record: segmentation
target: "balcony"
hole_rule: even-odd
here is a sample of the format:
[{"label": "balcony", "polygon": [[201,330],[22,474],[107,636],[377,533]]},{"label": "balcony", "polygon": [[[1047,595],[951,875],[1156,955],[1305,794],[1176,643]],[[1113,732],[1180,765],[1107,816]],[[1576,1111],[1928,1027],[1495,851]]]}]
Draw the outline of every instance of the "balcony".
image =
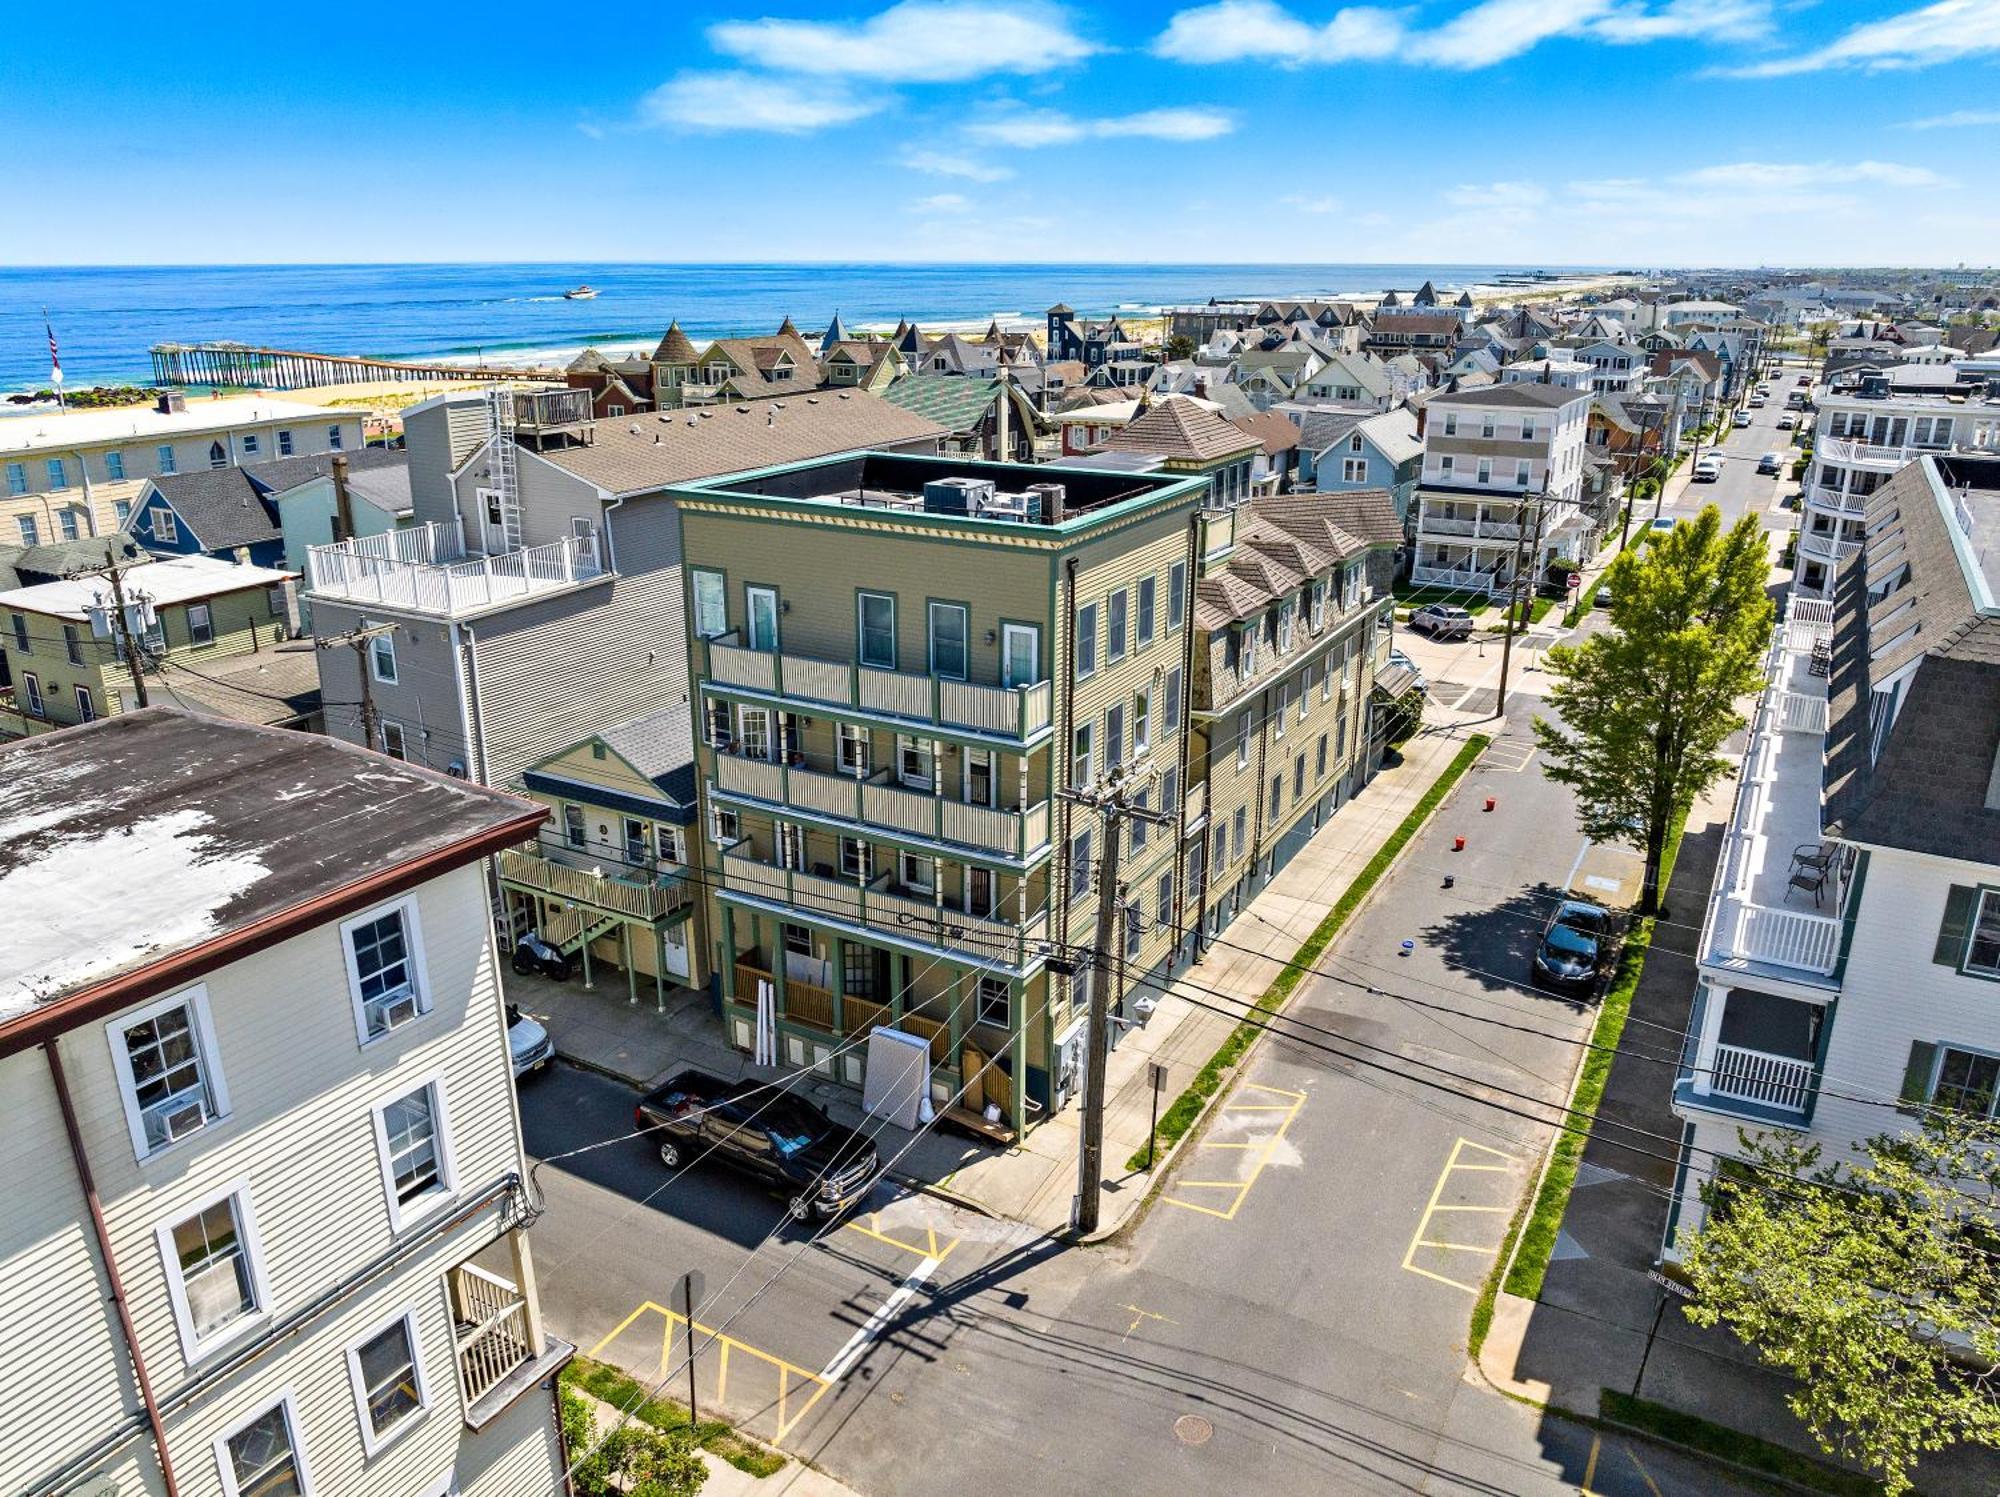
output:
[{"label": "balcony", "polygon": [[1868,495],[1845,491],[1827,482],[1815,478],[1804,486],[1807,504],[1811,509],[1856,518],[1864,516]]},{"label": "balcony", "polygon": [[1412,565],[1411,580],[1416,587],[1431,586],[1461,590],[1483,590],[1490,597],[1499,598],[1509,586],[1509,578],[1502,567],[1482,568],[1428,564],[1419,562]]},{"label": "balcony", "polygon": [[1748,988],[1704,988],[1700,991],[1675,1089],[1675,1103],[1683,1109],[1721,1112],[1737,1117],[1796,1126],[1812,1111],[1819,1079],[1816,1061],[1829,1011],[1818,1003],[1794,1000]]},{"label": "balcony", "polygon": [[1481,518],[1471,519],[1448,516],[1434,516],[1426,510],[1418,517],[1418,537],[1434,536],[1496,541],[1511,544],[1521,536],[1522,528],[1518,522],[1504,522]]},{"label": "balcony", "polygon": [[632,920],[655,922],[666,920],[691,908],[691,895],[685,869],[665,869],[650,876],[621,863],[612,863],[608,872],[603,859],[592,859],[585,850],[569,848],[543,841],[533,850],[507,849],[500,852],[499,865],[502,883]]},{"label": "balcony", "polygon": [[1800,530],[1798,537],[1798,549],[1801,556],[1833,565],[1858,549],[1862,543],[1858,540],[1845,540],[1834,534],[1824,534],[1810,529]]},{"label": "balcony", "polygon": [[989,917],[971,916],[931,898],[918,898],[894,891],[886,874],[867,882],[775,866],[740,850],[740,845],[726,849],[722,861],[725,892],[793,908],[801,918],[847,926],[864,935],[873,933],[928,945],[975,962],[996,963],[1022,970],[1040,958],[1039,946],[1047,939],[1048,918],[1045,912],[1034,914],[1024,926],[1010,921],[997,911]]},{"label": "balcony", "polygon": [[307,549],[307,596],[332,601],[454,617],[575,586],[608,575],[599,560],[596,535],[572,536],[544,546],[491,555],[466,552],[461,524],[437,522]]},{"label": "balcony", "polygon": [[707,679],[714,684],[889,720],[904,726],[932,726],[1020,743],[1037,742],[1052,730],[1052,685],[1047,681],[1014,688],[982,685],[794,654],[750,649],[720,638],[706,642]]},{"label": "balcony", "polygon": [[575,1349],[567,1343],[543,1335],[535,1307],[514,1281],[469,1262],[450,1271],[447,1277],[454,1322],[454,1342],[466,1425],[476,1430],[492,1422],[504,1409],[567,1361]]},{"label": "balcony", "polygon": [[1893,472],[1924,451],[1948,451],[1950,444],[1934,445],[1874,443],[1855,438],[1825,437],[1816,446],[1816,457],[1839,466],[1889,473]]},{"label": "balcony", "polygon": [[1050,807],[1047,801],[1013,810],[984,807],[898,786],[882,770],[864,778],[812,769],[800,764],[772,763],[718,750],[714,761],[716,789],[722,793],[848,822],[861,831],[871,828],[996,853],[1023,863],[1050,846]]},{"label": "balcony", "polygon": [[[1718,973],[1755,974],[1827,988],[1839,960],[1842,926],[1839,913],[1846,890],[1846,860],[1823,851],[1821,790],[1827,708],[1824,650],[1831,628],[1831,604],[1795,596],[1767,660],[1767,686],[1758,703],[1702,936],[1702,964]],[[1800,866],[1800,855],[1824,857],[1823,866]]]},{"label": "balcony", "polygon": [[[793,1023],[823,1031],[836,1039],[866,1034],[879,1027],[894,1027],[928,1040],[932,1066],[949,1064],[949,1024],[911,1012],[897,1016],[891,1006],[848,994],[842,997],[838,1006],[844,1023],[836,1024],[834,995],[826,988],[786,974],[785,1001],[779,1016]],[[772,974],[759,964],[764,958],[754,950],[739,954],[735,965],[737,1001],[754,1003],[759,983],[777,984]]]}]

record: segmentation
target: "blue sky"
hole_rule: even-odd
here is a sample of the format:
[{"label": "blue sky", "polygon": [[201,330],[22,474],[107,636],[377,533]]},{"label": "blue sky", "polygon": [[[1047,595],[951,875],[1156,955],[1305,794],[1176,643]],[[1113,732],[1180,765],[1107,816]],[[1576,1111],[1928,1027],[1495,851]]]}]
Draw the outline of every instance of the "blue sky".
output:
[{"label": "blue sky", "polygon": [[1993,262],[2000,237],[1991,166],[2000,156],[2000,0],[1435,0],[1342,6],[1307,0],[1061,5],[1049,0],[741,0],[729,6],[571,7],[511,3],[277,7],[208,0],[194,13],[116,1],[14,8],[0,42],[1,262],[14,264],[558,259],[725,260],[1495,261],[1632,264]]}]

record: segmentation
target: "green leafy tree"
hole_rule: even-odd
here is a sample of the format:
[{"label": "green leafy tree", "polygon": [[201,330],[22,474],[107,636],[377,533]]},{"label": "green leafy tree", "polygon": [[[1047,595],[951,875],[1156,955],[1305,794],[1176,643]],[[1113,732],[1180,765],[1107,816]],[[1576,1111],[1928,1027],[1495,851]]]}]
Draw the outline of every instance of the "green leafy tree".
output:
[{"label": "green leafy tree", "polygon": [[1165,347],[1165,356],[1170,361],[1192,359],[1196,350],[1196,343],[1192,336],[1185,334],[1176,334],[1166,340]]},{"label": "green leafy tree", "polygon": [[561,1423],[565,1444],[576,1467],[572,1478],[577,1497],[695,1497],[708,1475],[689,1430],[662,1431],[628,1420],[600,1438],[595,1417],[587,1400],[566,1387],[561,1394]]},{"label": "green leafy tree", "polygon": [[1758,516],[1747,516],[1725,532],[1717,508],[1708,506],[1692,521],[1621,554],[1604,576],[1611,593],[1610,626],[1577,645],[1552,647],[1545,661],[1556,682],[1547,698],[1556,720],[1538,717],[1533,728],[1547,759],[1546,775],[1576,792],[1580,824],[1593,840],[1625,842],[1645,854],[1641,914],[1657,913],[1666,840],[1678,817],[1731,766],[1718,752],[1729,736],[1745,724],[1735,704],[1762,684],[1761,661],[1771,637],[1774,608],[1767,596],[1768,558]]},{"label": "green leafy tree", "polygon": [[1911,1473],[1920,1456],[1962,1443],[2000,1445],[2000,1405],[1993,1384],[2000,1371],[2000,1261],[1996,1261],[1995,1208],[2000,1205],[2000,1133],[1988,1122],[1934,1112],[1918,1132],[1870,1138],[1853,1164],[1822,1165],[1819,1146],[1792,1134],[1743,1135],[1741,1149],[1750,1169],[1726,1171],[1704,1191],[1709,1219],[1685,1238],[1682,1265],[1700,1296],[1684,1312],[1697,1326],[1725,1326],[1795,1382],[1786,1401],[1824,1450],[1855,1461],[1880,1477],[1890,1497],[1911,1490]]}]

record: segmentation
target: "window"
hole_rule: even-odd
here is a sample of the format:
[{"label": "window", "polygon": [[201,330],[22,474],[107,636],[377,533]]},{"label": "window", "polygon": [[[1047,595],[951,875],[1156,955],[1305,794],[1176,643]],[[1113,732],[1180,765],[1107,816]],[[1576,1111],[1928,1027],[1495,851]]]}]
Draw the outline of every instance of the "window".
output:
[{"label": "window", "polygon": [[770,652],[779,648],[779,600],[776,590],[768,587],[749,586],[745,588],[747,624],[747,644],[750,649]]},{"label": "window", "polygon": [[1491,480],[1492,468],[1491,458],[1480,458],[1477,463],[1476,482],[1482,485],[1489,484]]},{"label": "window", "polygon": [[777,861],[779,867],[794,871],[806,871],[806,845],[802,827],[796,823],[786,822],[775,822]]},{"label": "window", "polygon": [[1494,418],[1489,414],[1482,417],[1481,434],[1482,439],[1492,439],[1496,434],[1496,427]]},{"label": "window", "polygon": [[277,433],[278,450],[281,456],[293,456],[295,450],[292,430],[286,429],[280,429]]},{"label": "window", "polygon": [[995,757],[993,750],[968,749],[963,750],[962,761],[963,793],[966,804],[991,808],[997,807],[996,790]]},{"label": "window", "polygon": [[[1133,816],[1131,822],[1129,844],[1130,851],[1135,855],[1145,846],[1149,825],[1143,814]],[[1150,792],[1143,791],[1134,796],[1133,804],[1137,811],[1144,814],[1149,808]]]},{"label": "window", "polygon": [[2000,976],[2000,891],[1983,890],[1980,894],[1969,945],[1963,964],[1966,969],[1987,975]]},{"label": "window", "polygon": [[26,464],[16,461],[6,463],[7,490],[10,495],[23,495],[27,493]]},{"label": "window", "polygon": [[186,615],[191,645],[204,646],[213,643],[214,635],[209,605],[196,603],[187,605]]},{"label": "window", "polygon": [[983,974],[978,980],[975,1023],[995,1027],[1009,1027],[1011,1014],[1011,986],[1006,979]]},{"label": "window", "polygon": [[564,837],[568,846],[579,849],[585,848],[587,840],[587,833],[585,813],[582,807],[574,804],[564,804],[563,809]]},{"label": "window", "polygon": [[269,1300],[258,1260],[259,1254],[245,1188],[240,1182],[206,1201],[188,1217],[157,1229],[183,1352],[191,1363],[247,1329]]},{"label": "window", "polygon": [[39,544],[39,532],[37,520],[34,516],[22,515],[16,518],[22,546],[31,547]]},{"label": "window", "polygon": [[719,846],[731,846],[740,840],[740,820],[737,812],[712,805],[711,839]]},{"label": "window", "polygon": [[1121,703],[1116,703],[1106,708],[1104,720],[1104,764],[1107,775],[1114,773],[1125,761],[1125,706]]},{"label": "window", "polygon": [[454,1193],[455,1185],[448,1148],[440,1082],[434,1078],[410,1092],[374,1107],[373,1121],[392,1227],[394,1231]]},{"label": "window", "polygon": [[928,605],[930,656],[930,669],[933,674],[948,679],[965,680],[969,672],[969,611],[962,605],[933,602]]},{"label": "window", "polygon": [[1942,1047],[1931,1099],[1935,1104],[1985,1117],[1992,1115],[1996,1094],[2000,1094],[2000,1057]]},{"label": "window", "polygon": [[178,472],[176,450],[169,444],[159,446],[156,450],[158,472],[163,475],[171,475]]},{"label": "window", "polygon": [[1314,670],[1313,664],[1309,663],[1301,675],[1297,700],[1297,717],[1300,722],[1305,721],[1308,715],[1311,683]]},{"label": "window", "polygon": [[744,705],[738,705],[738,751],[745,757],[763,762],[772,762],[771,714],[768,709]]},{"label": "window", "polygon": [[228,1107],[220,1073],[214,1064],[215,1044],[209,1025],[205,988],[195,987],[110,1022],[106,1031],[136,1156],[142,1159],[226,1115]]},{"label": "window", "polygon": [[162,504],[152,508],[150,519],[150,527],[155,539],[163,543],[170,544],[179,542],[176,518],[171,510]]},{"label": "window", "polygon": [[841,874],[861,882],[867,882],[873,878],[872,845],[855,837],[840,837]]},{"label": "window", "polygon": [[699,638],[714,639],[727,632],[725,579],[722,573],[706,570],[696,569],[691,571],[694,623],[695,632]]},{"label": "window", "polygon": [[1120,912],[1124,933],[1123,947],[1125,960],[1129,963],[1136,960],[1142,947],[1145,932],[1144,915],[1137,901],[1133,900],[1121,905]]},{"label": "window", "polygon": [[1186,600],[1187,567],[1185,562],[1175,562],[1170,566],[1167,611],[1167,628],[1169,632],[1179,629],[1184,623]]},{"label": "window", "polygon": [[866,778],[872,771],[872,741],[870,731],[866,726],[842,723],[837,727],[837,748],[838,764],[841,771],[858,779]]},{"label": "window", "polygon": [[1153,695],[1151,687],[1135,692],[1132,713],[1133,752],[1135,759],[1143,756],[1150,750],[1152,730],[1152,703]]},{"label": "window", "polygon": [[1157,927],[1164,930],[1171,926],[1173,918],[1173,874],[1169,871],[1161,873],[1156,882],[1155,921]]},{"label": "window", "polygon": [[1295,758],[1293,784],[1293,798],[1295,804],[1304,798],[1306,771],[1306,757],[1301,751]]},{"label": "window", "polygon": [[1178,801],[1178,768],[1169,768],[1163,774],[1161,780],[1160,809],[1163,814],[1171,815],[1176,812]]},{"label": "window", "polygon": [[1348,483],[1366,483],[1368,476],[1368,463],[1366,458],[1355,458],[1349,457],[1342,460],[1342,481]]},{"label": "window", "polygon": [[62,628],[66,658],[71,665],[82,666],[84,662],[80,631],[75,624],[63,623]]},{"label": "window", "polygon": [[431,1005],[422,976],[422,944],[415,901],[407,897],[381,911],[344,922],[341,931],[359,1039],[364,1045],[428,1013]]},{"label": "window", "polygon": [[1531,462],[1527,459],[1517,459],[1515,469],[1515,484],[1523,488],[1529,487],[1531,481]]},{"label": "window", "polygon": [[330,451],[341,451],[344,446],[344,437],[342,429],[339,425],[330,425],[327,429],[327,446]]},{"label": "window", "polygon": [[933,789],[934,760],[929,742],[904,735],[897,735],[897,773],[899,782],[906,786],[923,790]]},{"label": "window", "polygon": [[1077,725],[1074,730],[1071,759],[1070,787],[1074,789],[1088,788],[1092,784],[1094,769],[1093,747],[1094,725],[1088,722]]},{"label": "window", "polygon": [[242,449],[245,455],[256,455],[260,449],[260,440],[258,434],[251,432],[245,432],[242,437]]},{"label": "window", "polygon": [[399,760],[407,760],[406,736],[402,725],[392,721],[384,720],[380,726],[381,741],[381,751],[388,757]]},{"label": "window", "polygon": [[27,709],[30,715],[40,719],[46,717],[46,709],[38,677],[33,673],[23,673],[23,684]]},{"label": "window", "polygon": [[1326,734],[1322,733],[1317,740],[1315,777],[1322,780],[1327,772],[1328,746],[1328,739]]},{"label": "window", "polygon": [[781,923],[780,928],[785,951],[789,954],[810,957],[815,955],[811,928],[793,923]]},{"label": "window", "polygon": [[1106,657],[1107,663],[1116,663],[1126,655],[1129,600],[1129,593],[1122,589],[1109,595],[1107,606],[1107,624]]},{"label": "window", "polygon": [[67,486],[65,460],[60,458],[49,458],[45,462],[49,488],[60,489]]},{"label": "window", "polygon": [[1521,421],[1521,436],[1523,440],[1535,440],[1537,432],[1536,423],[1532,416],[1524,416]]},{"label": "window", "polygon": [[371,1458],[421,1415],[428,1402],[428,1390],[418,1351],[415,1314],[405,1310],[376,1332],[347,1349],[348,1369],[360,1419],[364,1450]]},{"label": "window", "polygon": [[1452,412],[1446,412],[1444,419],[1443,435],[1448,436],[1453,436],[1457,434],[1457,414]]},{"label": "window", "polygon": [[1215,868],[1220,869],[1228,863],[1228,829],[1226,824],[1219,823],[1214,827],[1212,862]]},{"label": "window", "polygon": [[1182,716],[1182,700],[1183,678],[1182,668],[1177,665],[1167,673],[1166,680],[1163,721],[1161,731],[1165,734],[1177,731]]},{"label": "window", "polygon": [[277,1403],[215,1442],[225,1497],[310,1497],[312,1490],[302,1444],[297,1437],[292,1394],[286,1393]]},{"label": "window", "polygon": [[1269,791],[1268,817],[1274,820],[1280,815],[1283,783],[1283,775],[1281,771],[1272,775]]},{"label": "window", "polygon": [[1138,581],[1137,593],[1136,648],[1144,648],[1152,642],[1155,636],[1156,578],[1149,576]]},{"label": "window", "polygon": [[1245,853],[1247,837],[1247,808],[1238,806],[1232,817],[1232,861],[1240,861]]},{"label": "window", "polygon": [[78,684],[75,688],[75,696],[78,713],[79,723],[88,723],[96,720],[98,714],[90,688]]},{"label": "window", "polygon": [[213,441],[208,452],[208,465],[211,470],[221,470],[230,466],[228,452],[220,441]]},{"label": "window", "polygon": [[1286,730],[1286,713],[1289,701],[1290,682],[1279,682],[1276,690],[1275,709],[1272,715],[1273,737],[1283,738]]},{"label": "window", "polygon": [[1252,713],[1248,708],[1238,712],[1236,724],[1236,761],[1238,769],[1247,768],[1250,759],[1252,732]]},{"label": "window", "polygon": [[858,647],[860,663],[864,666],[894,671],[897,659],[895,615],[895,599],[892,595],[870,592],[860,592],[857,604]]},{"label": "window", "polygon": [[267,589],[267,606],[270,616],[274,618],[285,618],[288,612],[286,591],[283,583]]},{"label": "window", "polygon": [[27,620],[23,614],[17,612],[10,615],[15,649],[23,653],[29,652],[30,646]]},{"label": "window", "polygon": [[1098,604],[1092,603],[1078,608],[1076,616],[1075,661],[1075,675],[1078,680],[1086,679],[1096,672],[1096,659],[1098,619]]},{"label": "window", "polygon": [[394,635],[391,631],[373,636],[369,643],[371,674],[376,681],[386,684],[396,684],[398,680]]},{"label": "window", "polygon": [[1440,475],[1447,479],[1452,478],[1454,471],[1454,457],[1448,453],[1440,457]]},{"label": "window", "polygon": [[898,856],[898,880],[904,889],[927,896],[935,893],[937,870],[935,862],[930,856],[904,851]]},{"label": "window", "polygon": [[1092,832],[1087,828],[1075,833],[1071,838],[1068,863],[1068,898],[1072,904],[1083,898],[1091,890],[1092,860]]}]

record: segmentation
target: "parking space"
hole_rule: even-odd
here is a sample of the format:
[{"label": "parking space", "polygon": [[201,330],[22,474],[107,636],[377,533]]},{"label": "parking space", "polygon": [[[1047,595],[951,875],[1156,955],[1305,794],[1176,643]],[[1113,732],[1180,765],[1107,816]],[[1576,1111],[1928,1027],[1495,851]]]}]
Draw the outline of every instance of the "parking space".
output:
[{"label": "parking space", "polygon": [[1635,904],[1643,882],[1644,854],[1624,845],[1584,840],[1564,887],[1567,894],[1615,909],[1628,908]]},{"label": "parking space", "polygon": [[1476,1295],[1504,1237],[1506,1225],[1516,1204],[1524,1166],[1522,1159],[1502,1151],[1461,1137],[1456,1140],[1432,1190],[1404,1254],[1401,1266],[1408,1272]]},{"label": "parking space", "polygon": [[685,1398],[689,1392],[685,1363],[692,1342],[694,1354],[694,1397],[701,1412],[723,1411],[739,1426],[780,1447],[832,1387],[831,1378],[708,1324],[697,1314],[690,1339],[686,1316],[664,1305],[648,1301],[636,1307],[618,1327],[589,1349],[588,1356],[608,1362],[651,1384],[665,1383],[661,1391],[670,1397]]},{"label": "parking space", "polygon": [[1529,737],[1505,736],[1491,744],[1481,761],[1481,768],[1486,771],[1502,773],[1518,773],[1524,771],[1533,760],[1537,750],[1537,743]]},{"label": "parking space", "polygon": [[1165,1203],[1225,1221],[1233,1221],[1270,1165],[1286,1156],[1288,1131],[1307,1101],[1307,1093],[1259,1083],[1244,1083],[1232,1099],[1221,1105],[1206,1132],[1181,1163],[1181,1169],[1162,1198]]}]

